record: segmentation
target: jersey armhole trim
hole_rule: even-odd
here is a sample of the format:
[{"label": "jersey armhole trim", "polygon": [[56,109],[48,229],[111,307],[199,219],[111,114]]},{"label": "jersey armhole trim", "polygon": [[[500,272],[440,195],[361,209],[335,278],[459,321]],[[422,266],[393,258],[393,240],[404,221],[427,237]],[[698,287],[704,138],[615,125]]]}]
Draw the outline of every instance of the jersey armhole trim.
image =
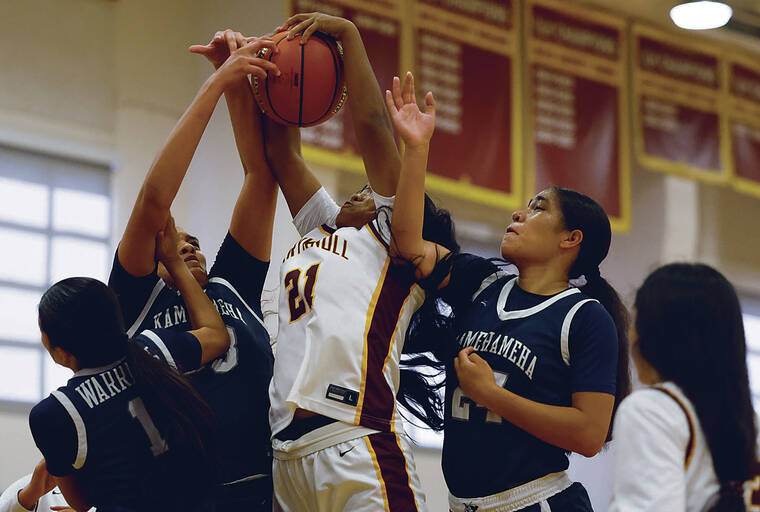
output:
[{"label": "jersey armhole trim", "polygon": [[375,219],[366,224],[372,236],[386,251],[389,250],[389,245],[383,238],[377,227],[374,225]]},{"label": "jersey armhole trim", "polygon": [[567,367],[571,366],[570,365],[569,334],[573,318],[579,309],[585,304],[589,302],[599,302],[595,299],[585,299],[577,303],[570,309],[566,315],[561,328],[561,336],[560,345],[562,358]]},{"label": "jersey armhole trim", "polygon": [[164,358],[168,364],[173,370],[178,371],[178,368],[174,359],[171,353],[168,348],[160,337],[154,332],[150,330],[145,330],[140,333],[144,335],[150,339],[157,347],[162,354]]},{"label": "jersey armhole trim", "polygon": [[695,444],[695,430],[692,418],[686,406],[680,398],[673,392],[663,387],[657,386],[652,386],[653,389],[664,393],[674,400],[681,409],[685,415],[688,423],[689,433],[689,438],[687,444],[684,460],[684,470],[688,469],[694,454]]},{"label": "jersey armhole trim", "polygon": [[266,329],[265,325],[263,321],[252,309],[233,286],[233,285],[223,278],[219,277],[214,277],[209,279],[209,283],[217,283],[222,285],[226,287],[232,291],[256,320]]},{"label": "jersey armhole trim", "polygon": [[77,451],[75,460],[71,466],[78,471],[84,464],[87,456],[87,436],[85,424],[81,416],[75,406],[67,396],[59,390],[55,390],[50,394],[58,400],[68,413],[74,424],[77,435]]},{"label": "jersey armhole trim", "polygon": [[480,286],[477,290],[472,296],[471,302],[474,302],[479,295],[487,288],[497,280],[510,275],[506,272],[502,270],[497,270],[497,271],[487,276],[482,282]]},{"label": "jersey armhole trim", "polygon": [[163,289],[165,285],[164,279],[159,279],[152,291],[142,310],[135,321],[130,327],[127,332],[128,337],[133,337],[152,306],[158,295]]}]

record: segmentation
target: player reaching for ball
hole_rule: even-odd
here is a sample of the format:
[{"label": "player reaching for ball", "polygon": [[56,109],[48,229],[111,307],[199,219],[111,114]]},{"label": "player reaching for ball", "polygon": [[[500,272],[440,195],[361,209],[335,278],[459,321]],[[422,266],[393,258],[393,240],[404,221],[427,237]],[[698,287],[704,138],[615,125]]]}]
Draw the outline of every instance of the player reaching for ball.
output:
[{"label": "player reaching for ball", "polygon": [[267,391],[273,363],[269,337],[261,319],[260,295],[268,268],[277,189],[264,157],[260,115],[253,98],[248,75],[264,76],[278,71],[275,65],[255,56],[260,49],[275,47],[270,39],[243,38],[241,34],[228,30],[216,34],[209,44],[192,46],[190,50],[205,56],[216,68],[173,130],[146,177],[118,248],[109,282],[119,296],[129,335],[151,327],[184,330],[191,328],[185,306],[164,266],[155,260],[155,234],[162,226],[207,124],[222,93],[226,98],[244,173],[243,185],[235,205],[228,231],[209,273],[197,238],[182,230],[175,248],[221,314],[231,338],[229,351],[190,376],[191,382],[214,410],[218,420],[223,484],[217,505],[219,509],[234,508],[254,511],[271,509],[271,452],[267,411],[269,407]]},{"label": "player reaching for ball", "polygon": [[[318,30],[340,40],[344,50],[344,66],[353,122],[370,184],[339,207],[307,168],[300,154],[299,130],[265,121],[268,160],[287,201],[302,239],[286,254],[280,271],[279,328],[274,373],[270,392],[274,458],[273,471],[275,497],[284,511],[424,511],[424,499],[397,407],[396,395],[399,388],[399,363],[408,322],[426,296],[409,273],[392,265],[387,252],[390,220],[400,161],[387,111],[357,28],[347,20],[318,13],[295,15],[282,26],[294,37],[304,31],[303,39]],[[431,208],[428,224],[438,226],[439,243],[454,249],[449,214]],[[409,76],[402,93],[409,96],[412,84]],[[393,86],[400,91],[401,85],[397,79]]]},{"label": "player reaching for ball", "polygon": [[[425,238],[423,223],[424,185],[429,141],[433,131],[433,98],[428,92],[426,113],[419,112],[413,92],[407,97],[388,91],[385,98],[395,127],[406,146],[392,224],[392,252],[413,265],[417,279],[453,307],[453,331],[445,330],[420,342],[436,352],[447,340],[461,352],[447,363],[443,471],[450,493],[449,502],[451,511],[542,510],[591,511],[587,493],[580,483],[572,483],[564,473],[568,466],[567,452],[574,451],[590,457],[600,450],[607,437],[616,401],[626,395],[629,383],[626,343],[626,313],[616,293],[599,274],[598,266],[608,253],[611,236],[609,221],[601,206],[576,191],[554,187],[533,196],[527,208],[514,212],[501,244],[501,254],[519,269],[519,277],[500,270],[492,261],[466,254],[458,254]],[[584,274],[586,283],[582,288],[570,287],[568,280]],[[417,334],[412,330],[408,335],[412,343]]]}]

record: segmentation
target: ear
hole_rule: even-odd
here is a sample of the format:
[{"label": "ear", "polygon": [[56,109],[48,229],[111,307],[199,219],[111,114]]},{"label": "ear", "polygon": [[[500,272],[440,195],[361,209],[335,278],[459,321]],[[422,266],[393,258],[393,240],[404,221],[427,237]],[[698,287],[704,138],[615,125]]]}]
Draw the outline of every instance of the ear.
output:
[{"label": "ear", "polygon": [[74,355],[64,349],[60,347],[53,347],[51,350],[51,355],[54,361],[59,364],[65,367],[72,369],[79,367],[78,362]]},{"label": "ear", "polygon": [[583,239],[583,234],[581,230],[575,229],[577,230],[568,231],[564,237],[560,242],[560,248],[567,249],[579,247]]}]

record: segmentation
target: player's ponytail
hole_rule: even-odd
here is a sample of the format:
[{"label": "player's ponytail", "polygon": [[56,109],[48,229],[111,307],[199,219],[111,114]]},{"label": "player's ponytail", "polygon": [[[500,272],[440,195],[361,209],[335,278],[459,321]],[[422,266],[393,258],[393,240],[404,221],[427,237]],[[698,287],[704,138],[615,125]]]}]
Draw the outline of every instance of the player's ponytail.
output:
[{"label": "player's ponytail", "polygon": [[[601,206],[591,198],[574,190],[555,186],[553,190],[558,198],[563,215],[566,230],[581,230],[583,236],[578,257],[570,269],[568,275],[571,280],[581,279],[586,282],[579,289],[586,295],[599,301],[613,319],[617,331],[618,353],[615,402],[613,408],[612,421],[619,404],[631,391],[631,378],[629,366],[629,348],[628,333],[629,315],[617,292],[600,274],[599,265],[607,256],[611,241],[611,229],[608,217]],[[611,420],[607,440],[611,440],[612,424]]]},{"label": "player's ponytail", "polygon": [[[443,419],[444,409],[442,395],[442,390],[444,383],[445,365],[442,361],[452,360],[456,352],[452,348],[455,344],[451,326],[451,318],[439,309],[440,301],[437,297],[435,283],[421,283],[426,292],[426,300],[413,317],[408,328],[404,349],[404,354],[400,366],[400,379],[397,399],[411,414],[433,430],[439,431],[443,429]],[[449,211],[437,207],[430,197],[425,195],[422,239],[445,247],[455,255],[460,249],[456,241],[454,225]],[[394,264],[407,270],[409,279],[414,280],[415,262],[393,257]],[[378,215],[378,222],[386,218],[388,232],[391,232],[387,216]],[[391,236],[391,245],[395,242]]]},{"label": "player's ponytail", "polygon": [[116,294],[103,283],[93,278],[76,277],[63,280],[50,287],[41,298],[38,310],[41,330],[45,333],[51,347],[60,347],[74,356],[82,368],[95,368],[126,360],[133,378],[135,387],[147,411],[169,449],[165,454],[158,456],[153,469],[142,474],[145,502],[155,504],[155,510],[168,510],[191,505],[207,497],[216,483],[217,459],[215,444],[216,437],[213,412],[182,375],[172,369],[163,361],[153,357],[139,345],[128,340]]},{"label": "player's ponytail", "polygon": [[756,428],[746,361],[746,342],[740,305],[734,287],[718,271],[704,264],[677,263],[664,266],[651,273],[638,291],[635,299],[637,340],[634,344],[634,357],[639,357],[656,370],[662,380],[676,383],[693,405],[712,456],[714,469],[721,486],[720,491],[704,510],[711,512],[744,511],[742,483],[750,477],[755,460]]}]

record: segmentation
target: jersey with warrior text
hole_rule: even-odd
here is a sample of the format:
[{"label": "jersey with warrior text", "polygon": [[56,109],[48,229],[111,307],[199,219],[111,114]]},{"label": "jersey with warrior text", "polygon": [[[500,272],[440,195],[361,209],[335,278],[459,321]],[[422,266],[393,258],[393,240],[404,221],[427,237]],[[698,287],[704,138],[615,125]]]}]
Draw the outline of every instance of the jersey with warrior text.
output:
[{"label": "jersey with warrior text", "polygon": [[[228,233],[209,273],[209,280],[205,292],[217,308],[230,334],[230,347],[226,353],[188,376],[195,388],[215,411],[219,426],[219,446],[222,462],[222,478],[224,482],[230,482],[254,475],[271,473],[271,454],[268,417],[269,404],[267,390],[272,373],[273,357],[268,333],[261,319],[260,297],[269,264],[255,259]],[[154,272],[144,277],[132,277],[120,264],[117,254],[109,281],[110,285],[117,293],[130,335],[148,328],[191,330],[192,326],[181,295],[167,286]]]},{"label": "jersey with warrior text", "polygon": [[[75,373],[65,386],[59,388],[32,409],[29,419],[34,440],[46,460],[48,470],[52,475],[60,477],[76,473],[78,484],[88,502],[100,510],[118,506],[140,511],[145,504],[139,503],[141,477],[157,462],[157,458],[171,449],[161,435],[136,388],[130,365],[123,359],[105,367],[83,369]],[[201,361],[201,348],[199,342],[191,333],[161,329],[142,332],[130,341],[140,344],[155,357],[163,360],[176,369],[190,371],[198,368]]]},{"label": "jersey with warrior text", "polygon": [[[442,298],[452,306],[457,349],[472,347],[493,369],[497,384],[520,396],[534,401],[557,406],[571,406],[573,392],[591,392],[616,393],[617,337],[613,319],[598,302],[584,295],[575,287],[551,296],[534,295],[519,288],[516,276],[501,271],[490,261],[468,254],[454,256],[450,282],[442,291]],[[569,459],[563,449],[545,442],[512,424],[495,413],[479,407],[461,391],[453,364],[448,364],[446,376],[445,430],[442,464],[445,478],[452,495],[463,498],[488,496],[567,468]],[[477,449],[473,449],[473,440],[477,440]]]},{"label": "jersey with warrior text", "polygon": [[346,227],[336,230],[324,225],[310,231],[285,255],[280,272],[279,330],[274,375],[270,388],[272,433],[276,434],[291,422],[295,409],[300,408],[355,425],[382,431],[395,429],[399,420],[394,404],[399,382],[399,361],[409,321],[424,300],[424,293],[407,272],[392,265],[387,250],[389,223],[374,220],[360,229]]}]

